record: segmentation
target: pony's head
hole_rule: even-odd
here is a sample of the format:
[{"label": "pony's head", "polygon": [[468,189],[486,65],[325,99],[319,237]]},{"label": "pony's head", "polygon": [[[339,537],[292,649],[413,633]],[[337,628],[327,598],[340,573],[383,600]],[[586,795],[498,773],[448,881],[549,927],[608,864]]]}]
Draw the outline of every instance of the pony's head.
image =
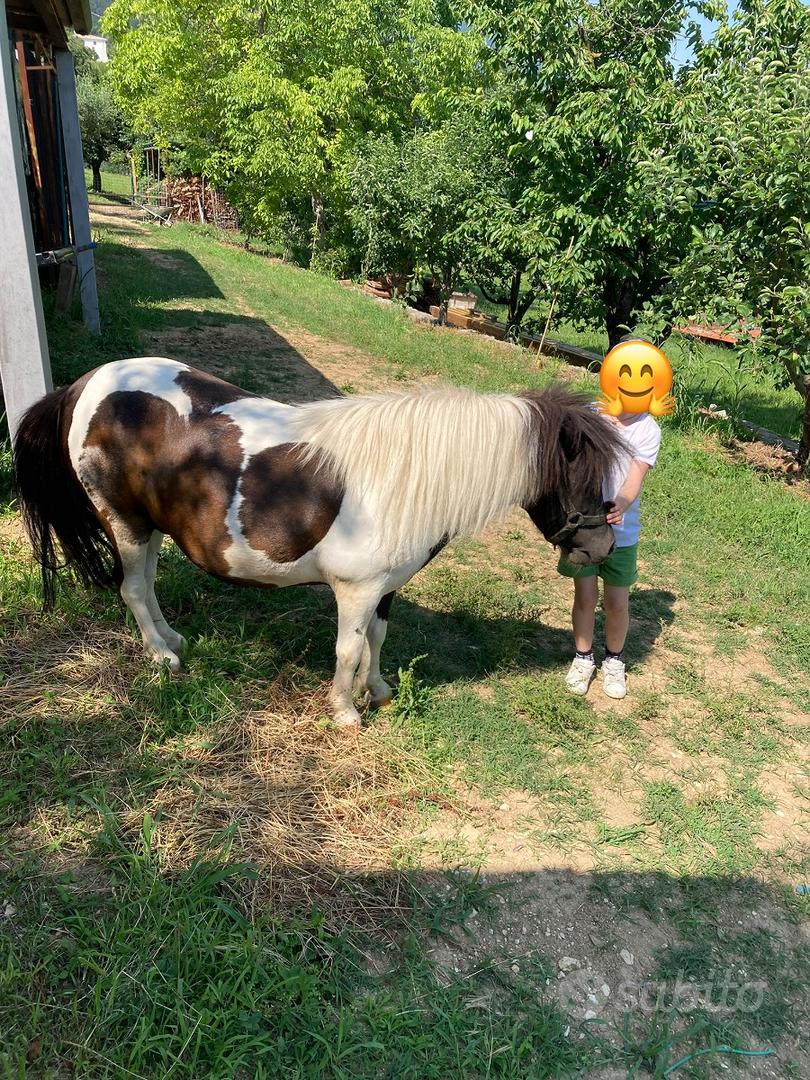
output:
[{"label": "pony's head", "polygon": [[533,493],[523,505],[535,524],[549,542],[561,548],[574,565],[591,565],[603,561],[615,547],[613,530],[606,520],[607,505],[603,501],[602,484],[627,452],[617,426],[595,411],[589,396],[574,393],[563,387],[554,386],[542,392],[527,392],[524,396],[532,407],[532,454],[535,472]]}]

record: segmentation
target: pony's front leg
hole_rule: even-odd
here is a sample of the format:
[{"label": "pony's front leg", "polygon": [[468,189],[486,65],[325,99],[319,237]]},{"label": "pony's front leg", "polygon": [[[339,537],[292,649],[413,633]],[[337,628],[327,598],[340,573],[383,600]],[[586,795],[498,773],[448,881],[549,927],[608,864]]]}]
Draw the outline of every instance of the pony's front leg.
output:
[{"label": "pony's front leg", "polygon": [[116,535],[115,540],[122,566],[123,578],[120,589],[121,595],[134,617],[140,630],[145,648],[158,663],[167,663],[173,672],[178,672],[181,666],[180,659],[167,643],[158,630],[148,604],[149,592],[146,575],[150,542],[140,544],[125,541]]},{"label": "pony's front leg", "polygon": [[387,633],[389,612],[394,593],[390,592],[383,596],[369,622],[366,633],[366,640],[356,680],[356,690],[360,693],[368,693],[371,703],[377,706],[388,704],[393,699],[393,690],[382,678],[380,672],[380,653]]},{"label": "pony's front leg", "polygon": [[330,694],[334,722],[341,727],[360,727],[360,716],[352,701],[352,690],[355,674],[363,656],[368,628],[380,598],[379,587],[371,589],[367,584],[340,582],[333,585],[338,607],[338,631],[336,647],[337,664]]}]

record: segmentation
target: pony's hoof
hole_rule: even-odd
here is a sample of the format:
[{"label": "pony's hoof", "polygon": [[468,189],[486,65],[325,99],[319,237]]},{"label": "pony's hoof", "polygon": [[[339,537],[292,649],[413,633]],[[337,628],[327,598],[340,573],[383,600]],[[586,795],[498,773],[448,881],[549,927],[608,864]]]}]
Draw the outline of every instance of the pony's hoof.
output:
[{"label": "pony's hoof", "polygon": [[368,703],[370,707],[377,709],[383,709],[391,705],[393,701],[393,693],[384,696],[376,697],[369,693],[368,696]]},{"label": "pony's hoof", "polygon": [[166,652],[154,653],[153,658],[154,663],[160,667],[167,667],[172,674],[179,674],[182,668],[181,662],[178,656],[167,650]]},{"label": "pony's hoof", "polygon": [[361,719],[359,713],[354,709],[349,710],[343,710],[333,716],[333,722],[336,728],[345,731],[359,730],[361,725]]},{"label": "pony's hoof", "polygon": [[392,702],[394,696],[394,692],[390,686],[385,682],[381,680],[373,685],[367,688],[366,700],[371,707],[378,708],[382,708],[388,705]]}]

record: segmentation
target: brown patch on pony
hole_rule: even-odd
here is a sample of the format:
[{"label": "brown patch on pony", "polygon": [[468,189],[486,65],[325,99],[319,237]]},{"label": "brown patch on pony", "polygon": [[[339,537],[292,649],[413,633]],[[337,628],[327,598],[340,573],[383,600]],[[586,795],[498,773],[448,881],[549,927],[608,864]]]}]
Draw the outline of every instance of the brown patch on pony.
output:
[{"label": "brown patch on pony", "polygon": [[589,395],[572,391],[566,387],[554,385],[543,391],[528,391],[520,395],[532,405],[533,416],[530,440],[534,447],[534,481],[536,485],[534,501],[554,492],[598,491],[616,462],[627,450],[617,427],[593,408],[593,400]]},{"label": "brown patch on pony", "polygon": [[278,563],[294,562],[315,546],[328,532],[339,513],[345,490],[331,475],[331,470],[319,468],[317,463],[302,463],[303,449],[299,444],[287,443],[269,448],[253,456],[244,470],[240,487],[243,498],[239,514],[239,519],[248,544]]},{"label": "brown patch on pony", "polygon": [[95,502],[100,501],[125,528],[131,541],[145,544],[155,529],[170,535],[196,565],[219,576],[227,577],[228,565],[223,554],[232,541],[226,525],[226,514],[236,492],[243,457],[239,429],[228,417],[201,412],[185,421],[171,404],[157,396],[141,391],[116,391],[107,396],[99,405],[89,426],[82,465],[82,478]]},{"label": "brown patch on pony", "polygon": [[255,398],[257,395],[241,389],[217,377],[195,370],[187,370],[179,372],[174,381],[191,399],[193,414],[210,414],[217,407],[245,398]]}]

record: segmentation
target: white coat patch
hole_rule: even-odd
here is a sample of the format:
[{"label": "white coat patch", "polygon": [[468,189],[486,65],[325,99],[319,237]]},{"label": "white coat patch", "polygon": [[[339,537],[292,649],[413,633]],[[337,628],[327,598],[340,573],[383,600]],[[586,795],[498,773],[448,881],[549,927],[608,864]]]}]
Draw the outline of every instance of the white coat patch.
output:
[{"label": "white coat patch", "polygon": [[172,405],[181,417],[188,419],[192,411],[192,402],[188,395],[175,381],[178,373],[189,370],[189,366],[167,358],[151,357],[142,357],[123,360],[107,364],[94,374],[81,392],[73,413],[68,440],[70,458],[76,473],[80,476],[80,459],[92,420],[99,406],[109,395],[117,392],[140,391],[156,396]]}]

